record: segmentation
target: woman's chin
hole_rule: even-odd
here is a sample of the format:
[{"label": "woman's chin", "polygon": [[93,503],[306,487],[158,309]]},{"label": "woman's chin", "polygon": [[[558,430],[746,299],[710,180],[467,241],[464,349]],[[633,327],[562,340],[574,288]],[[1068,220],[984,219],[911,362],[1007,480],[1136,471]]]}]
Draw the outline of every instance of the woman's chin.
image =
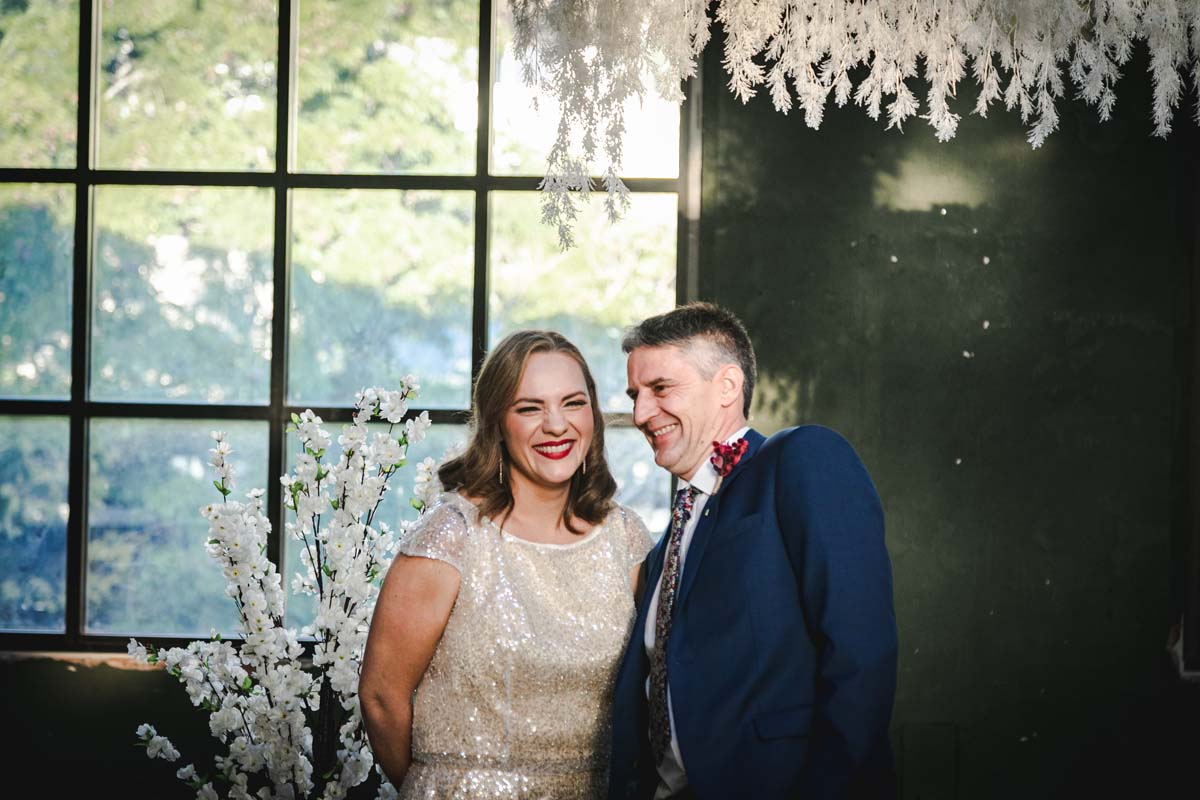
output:
[{"label": "woman's chin", "polygon": [[539,483],[548,488],[564,488],[568,487],[575,474],[576,469],[572,469],[569,465],[555,465],[539,470],[536,477]]}]

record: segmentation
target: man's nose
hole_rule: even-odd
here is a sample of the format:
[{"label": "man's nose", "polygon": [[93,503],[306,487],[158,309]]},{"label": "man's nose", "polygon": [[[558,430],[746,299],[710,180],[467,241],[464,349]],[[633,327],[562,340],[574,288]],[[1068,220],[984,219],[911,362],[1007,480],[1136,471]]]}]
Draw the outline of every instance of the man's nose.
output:
[{"label": "man's nose", "polygon": [[645,396],[641,393],[637,393],[639,394],[634,398],[633,419],[635,426],[641,426],[652,418],[655,412],[654,405],[651,398]]}]

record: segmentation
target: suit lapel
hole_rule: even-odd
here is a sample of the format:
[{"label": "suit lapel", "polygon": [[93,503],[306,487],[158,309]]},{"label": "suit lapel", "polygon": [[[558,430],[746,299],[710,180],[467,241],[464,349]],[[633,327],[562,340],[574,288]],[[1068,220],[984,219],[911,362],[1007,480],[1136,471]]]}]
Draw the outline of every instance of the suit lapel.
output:
[{"label": "suit lapel", "polygon": [[[723,479],[714,495],[710,496],[706,503],[696,527],[684,561],[682,578],[676,601],[676,609],[680,608],[685,601],[691,587],[694,583],[709,540],[719,515],[719,510],[722,499],[764,442],[766,437],[751,428],[745,435],[748,445],[746,453]],[[658,557],[659,568],[661,572],[661,557]]]}]

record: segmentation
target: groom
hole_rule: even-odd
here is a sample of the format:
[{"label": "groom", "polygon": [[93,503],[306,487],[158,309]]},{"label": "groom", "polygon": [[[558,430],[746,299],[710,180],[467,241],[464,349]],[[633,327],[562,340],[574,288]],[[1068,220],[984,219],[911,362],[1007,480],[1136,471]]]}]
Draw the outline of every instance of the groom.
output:
[{"label": "groom", "polygon": [[781,799],[886,798],[896,793],[888,729],[895,687],[897,648],[891,580],[880,501],[861,461],[841,435],[814,424],[780,431],[768,439],[746,425],[757,368],[752,347],[743,324],[727,310],[697,302],[646,320],[631,330],[624,340],[634,421],[652,446],[656,463],[680,479],[670,527],[644,564],[634,633],[619,669],[615,690],[609,798]]}]

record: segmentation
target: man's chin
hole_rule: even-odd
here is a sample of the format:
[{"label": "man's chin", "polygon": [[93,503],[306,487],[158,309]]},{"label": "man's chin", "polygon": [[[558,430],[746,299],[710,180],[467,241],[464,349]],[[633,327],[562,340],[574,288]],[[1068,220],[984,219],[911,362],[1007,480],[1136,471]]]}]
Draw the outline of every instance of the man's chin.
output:
[{"label": "man's chin", "polygon": [[656,465],[670,472],[674,472],[672,468],[677,460],[669,451],[664,451],[660,452],[656,451],[654,454],[654,458]]}]

